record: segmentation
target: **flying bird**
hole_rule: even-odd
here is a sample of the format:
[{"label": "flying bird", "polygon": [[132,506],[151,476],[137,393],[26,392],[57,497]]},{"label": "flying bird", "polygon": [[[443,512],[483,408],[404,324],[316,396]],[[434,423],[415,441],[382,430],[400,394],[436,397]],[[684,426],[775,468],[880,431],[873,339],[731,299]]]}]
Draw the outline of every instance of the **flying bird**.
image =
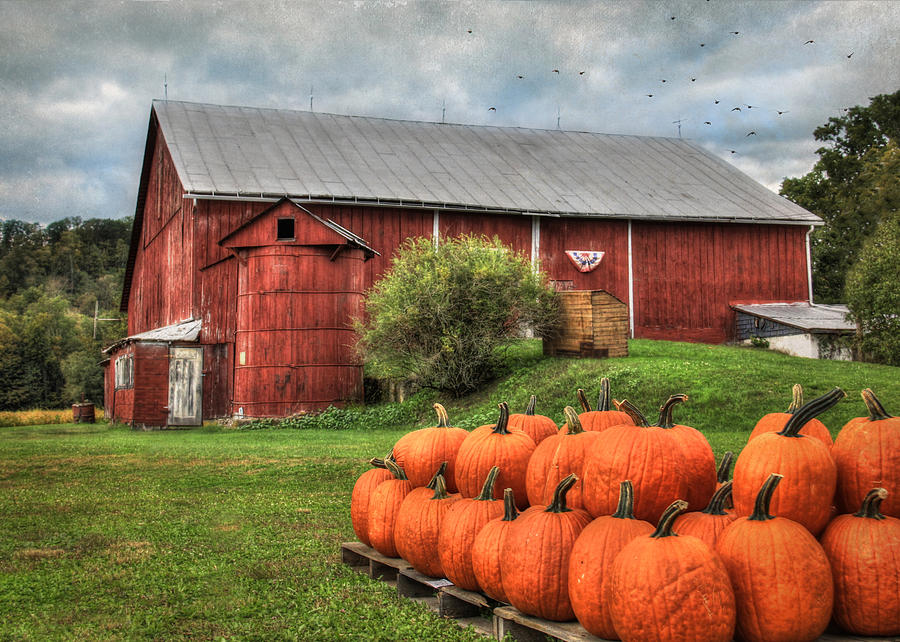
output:
[{"label": "flying bird", "polygon": [[665,83],[668,81],[665,79],[661,79],[660,82]]},{"label": "flying bird", "polygon": [[750,131],[746,136],[748,137],[752,135],[756,135],[758,134],[754,131]]},{"label": "flying bird", "polygon": [[736,150],[729,150],[731,154],[735,154],[737,153]]},{"label": "flying bird", "polygon": [[854,52],[851,52],[851,53],[847,55],[848,60],[849,59],[853,56]]},{"label": "flying bird", "polygon": [[671,16],[671,18],[670,19],[674,21],[676,18],[675,16]]},{"label": "flying bird", "polygon": [[714,104],[719,104],[720,102],[720,100],[714,100]]},{"label": "flying bird", "polygon": [[695,82],[696,80],[696,78],[695,77],[691,77],[691,82]]},{"label": "flying bird", "polygon": [[585,71],[579,71],[579,75],[584,75],[585,73]]},{"label": "flying bird", "polygon": [[789,113],[789,111],[787,110],[780,111],[776,110],[779,116],[786,113]]},{"label": "flying bird", "polygon": [[524,77],[524,75],[517,75],[518,80],[519,79],[523,79]]},{"label": "flying bird", "polygon": [[559,74],[560,73],[558,69],[553,69],[552,72],[555,73]]},{"label": "flying bird", "polygon": [[467,33],[471,34],[472,33],[472,29],[467,29]]},{"label": "flying bird", "polygon": [[731,33],[729,34],[735,35],[739,35],[739,32],[737,31],[733,31],[728,33]]},{"label": "flying bird", "polygon": [[651,98],[655,95],[651,94],[646,94],[646,96]]},{"label": "flying bird", "polygon": [[802,44],[805,44],[803,45],[809,44],[813,44],[814,42],[814,40],[808,40]]},{"label": "flying bird", "polygon": [[745,106],[749,109],[751,109],[754,107],[751,105],[747,105]]},{"label": "flying bird", "polygon": [[742,111],[740,107],[736,107],[731,110],[732,112],[735,111]]},{"label": "flying bird", "polygon": [[709,121],[704,121],[704,124],[707,125],[711,125],[711,122]]},{"label": "flying bird", "polygon": [[705,47],[705,43],[700,43],[699,47],[700,46],[701,47]]},{"label": "flying bird", "polygon": [[496,107],[491,107],[487,110],[490,111],[496,111]]}]

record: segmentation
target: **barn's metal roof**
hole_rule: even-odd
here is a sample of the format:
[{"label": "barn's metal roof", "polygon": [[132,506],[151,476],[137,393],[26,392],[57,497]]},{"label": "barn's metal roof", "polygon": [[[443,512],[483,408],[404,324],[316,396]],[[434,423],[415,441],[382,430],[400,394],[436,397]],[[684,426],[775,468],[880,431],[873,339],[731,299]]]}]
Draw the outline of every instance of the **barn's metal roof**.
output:
[{"label": "barn's metal roof", "polygon": [[849,309],[844,305],[810,304],[806,302],[793,302],[792,303],[736,304],[732,306],[735,310],[773,321],[777,323],[809,332],[830,333],[841,333],[852,332],[856,330],[855,324],[847,319]]},{"label": "barn's metal roof", "polygon": [[821,224],[819,217],[781,197],[693,142],[681,139],[616,135],[582,132],[420,122],[297,111],[154,100],[153,107],[186,194],[201,198],[277,199],[285,196],[303,202],[334,202],[567,216],[592,216],[654,220],[717,221],[802,224]]}]

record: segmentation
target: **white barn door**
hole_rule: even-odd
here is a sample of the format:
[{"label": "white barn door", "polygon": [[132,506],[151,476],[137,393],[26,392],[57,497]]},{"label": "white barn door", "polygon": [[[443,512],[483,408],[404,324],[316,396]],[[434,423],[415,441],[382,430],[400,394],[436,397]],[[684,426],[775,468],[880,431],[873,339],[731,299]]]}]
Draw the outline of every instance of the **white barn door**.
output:
[{"label": "white barn door", "polygon": [[169,396],[168,405],[169,409],[168,424],[176,426],[190,426],[201,425],[202,421],[202,347],[171,347],[170,351],[169,366]]}]

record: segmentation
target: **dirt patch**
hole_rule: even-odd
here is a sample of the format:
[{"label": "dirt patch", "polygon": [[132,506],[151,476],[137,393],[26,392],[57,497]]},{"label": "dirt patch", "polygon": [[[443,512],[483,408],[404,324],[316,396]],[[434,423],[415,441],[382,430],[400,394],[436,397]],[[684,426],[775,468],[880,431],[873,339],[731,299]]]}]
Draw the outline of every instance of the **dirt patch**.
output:
[{"label": "dirt patch", "polygon": [[237,524],[221,524],[223,525],[218,525],[214,527],[215,530],[223,532],[230,532],[237,531],[241,526]]},{"label": "dirt patch", "polygon": [[151,543],[146,541],[118,541],[109,546],[106,553],[110,560],[118,564],[122,564],[147,560],[153,553],[153,547]]},{"label": "dirt patch", "polygon": [[28,560],[38,560],[58,558],[63,556],[67,553],[64,549],[58,548],[30,548],[26,549],[22,549],[14,552],[13,556],[15,559]]}]

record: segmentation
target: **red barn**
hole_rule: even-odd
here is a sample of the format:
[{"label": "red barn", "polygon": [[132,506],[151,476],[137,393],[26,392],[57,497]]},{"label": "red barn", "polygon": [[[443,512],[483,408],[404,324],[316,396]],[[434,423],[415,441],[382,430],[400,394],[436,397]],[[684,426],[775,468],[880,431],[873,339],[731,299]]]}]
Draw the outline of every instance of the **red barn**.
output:
[{"label": "red barn", "polygon": [[[449,237],[464,233],[494,235],[532,258],[564,289],[606,290],[628,305],[631,336],[721,343],[733,336],[735,302],[809,301],[810,295],[808,231],[821,220],[687,140],[565,131],[444,124],[155,100],[151,112],[122,301],[129,320],[129,336],[111,348],[106,380],[108,416],[134,424],[182,425],[222,416],[280,416],[361,399],[361,369],[353,353],[349,318],[358,313],[364,291],[385,271],[396,248],[409,236]],[[593,271],[580,272],[567,251],[604,253]]]}]

